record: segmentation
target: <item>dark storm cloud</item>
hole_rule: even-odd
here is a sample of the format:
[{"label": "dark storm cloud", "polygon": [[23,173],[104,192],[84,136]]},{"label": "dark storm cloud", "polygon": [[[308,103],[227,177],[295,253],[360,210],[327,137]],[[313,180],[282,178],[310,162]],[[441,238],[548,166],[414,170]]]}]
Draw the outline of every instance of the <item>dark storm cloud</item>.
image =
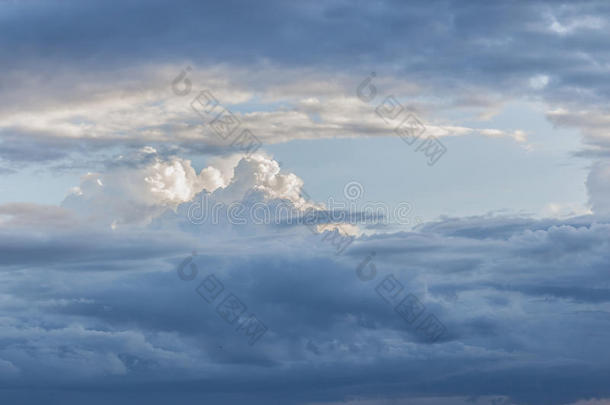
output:
[{"label": "dark storm cloud", "polygon": [[[318,400],[339,401],[351,395],[392,397],[478,395],[508,395],[514,402],[560,404],[591,396],[610,396],[604,381],[608,374],[606,342],[610,334],[610,317],[604,305],[610,298],[607,276],[609,224],[587,222],[546,224],[528,219],[481,217],[462,222],[447,219],[419,232],[360,238],[344,255],[333,255],[324,243],[304,229],[302,233],[284,233],[282,244],[274,243],[258,231],[259,237],[237,237],[210,227],[206,233],[195,227],[192,239],[182,232],[139,240],[118,230],[101,238],[76,237],[69,231],[52,232],[53,248],[22,228],[17,237],[20,246],[30,246],[20,266],[6,266],[2,291],[0,366],[7,398],[25,398],[21,386],[35,387],[31,397],[62,385],[65,392],[53,394],[66,403],[85,390],[98,398],[117,398],[128,393],[139,401],[171,397],[186,404],[196,399],[232,404],[244,395],[254,396],[253,403],[302,404]],[[194,290],[208,274],[213,274],[270,328],[253,347],[217,314],[216,305],[207,303]],[[427,342],[376,293],[375,287],[391,273],[447,326],[446,335],[435,343]],[[194,281],[183,281],[176,275],[176,267],[194,248],[200,252],[193,258],[199,273]],[[371,250],[378,252],[373,260],[378,272],[374,281],[360,281],[355,268]],[[501,229],[505,237],[483,240],[477,235],[491,228]],[[551,390],[569,380],[573,389]],[[64,275],[76,263],[82,270]],[[561,256],[551,260],[544,250]],[[452,235],[443,235],[442,230],[450,228]]]}]

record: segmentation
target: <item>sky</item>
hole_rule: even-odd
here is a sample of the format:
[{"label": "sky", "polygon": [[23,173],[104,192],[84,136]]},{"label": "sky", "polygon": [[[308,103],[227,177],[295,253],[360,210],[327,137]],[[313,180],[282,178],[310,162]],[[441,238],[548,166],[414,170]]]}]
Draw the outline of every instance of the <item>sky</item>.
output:
[{"label": "sky", "polygon": [[308,1],[21,1],[0,1],[0,401],[17,404],[146,404],[433,405],[610,404],[610,124],[610,4],[603,1]]}]

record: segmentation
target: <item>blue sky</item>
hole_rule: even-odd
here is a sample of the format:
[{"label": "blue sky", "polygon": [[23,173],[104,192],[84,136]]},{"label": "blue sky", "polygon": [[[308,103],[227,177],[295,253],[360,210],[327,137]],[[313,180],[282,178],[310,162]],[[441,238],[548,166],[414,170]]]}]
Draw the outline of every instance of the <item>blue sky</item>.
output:
[{"label": "blue sky", "polygon": [[[0,400],[14,404],[235,403],[314,405],[543,404],[610,405],[610,281],[608,274],[610,235],[610,57],[607,41],[610,24],[610,5],[603,1],[561,2],[410,1],[210,2],[146,1],[2,1],[0,9]],[[255,140],[258,148],[243,148],[243,139]]]}]

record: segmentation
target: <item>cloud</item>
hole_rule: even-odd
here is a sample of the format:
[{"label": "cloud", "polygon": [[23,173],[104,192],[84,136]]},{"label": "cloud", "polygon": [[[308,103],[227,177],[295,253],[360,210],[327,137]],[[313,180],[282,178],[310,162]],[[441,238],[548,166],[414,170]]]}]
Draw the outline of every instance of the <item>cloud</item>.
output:
[{"label": "cloud", "polygon": [[80,225],[76,222],[77,218],[71,212],[60,207],[48,205],[44,205],[29,203],[9,203],[0,205],[0,228],[27,227],[38,227],[42,229],[60,227],[74,227]]},{"label": "cloud", "polygon": [[[42,238],[35,228],[7,224],[2,235],[4,284],[0,291],[0,340],[12,342],[0,349],[0,357],[20,371],[3,380],[9,395],[19,395],[18,385],[26,383],[45,393],[45,386],[61,383],[92,393],[112,387],[113,398],[128,390],[142,401],[152,392],[157,392],[151,403],[169,395],[189,403],[193,396],[231,404],[243,395],[254,395],[259,404],[279,398],[284,403],[340,402],[356,396],[363,400],[433,401],[427,397],[505,396],[507,403],[568,403],[593,396],[606,398],[607,363],[605,347],[610,331],[606,307],[610,300],[606,279],[610,226],[591,217],[540,220],[495,216],[440,220],[420,226],[417,231],[361,236],[341,255],[335,255],[327,242],[300,225],[280,233],[274,225],[239,228],[239,232],[205,223],[195,225],[188,220],[182,203],[171,217],[161,216],[144,228],[88,229],[49,228]],[[246,337],[222,319],[215,308],[195,292],[198,285],[211,273],[270,329],[255,346],[249,346]],[[379,295],[375,288],[391,274],[446,326],[446,334],[436,343],[429,342]],[[238,161],[232,182],[210,194],[263,185],[261,193],[289,198],[300,183],[280,171],[272,159],[258,156]],[[195,249],[196,279],[191,281],[180,280],[175,269]],[[372,281],[360,280],[356,268],[373,251],[376,274]],[[566,379],[571,379],[570,390],[548,390]],[[60,397],[71,398],[77,393],[70,389]],[[577,347],[569,342],[587,342]],[[220,394],[228,389],[235,394]]]},{"label": "cloud", "polygon": [[589,194],[590,202],[595,212],[604,215],[610,215],[610,191],[609,187],[610,183],[610,166],[609,162],[603,161],[598,161],[593,166],[587,179],[587,187]]},{"label": "cloud", "polygon": [[[115,229],[119,226],[145,225],[156,219],[166,227],[182,220],[181,215],[187,215],[194,224],[206,220],[211,225],[219,225],[219,219],[226,225],[239,225],[243,223],[259,223],[282,225],[304,224],[306,214],[319,226],[318,233],[337,229],[341,232],[359,233],[354,222],[362,222],[372,215],[364,213],[327,210],[324,204],[312,201],[303,189],[303,181],[293,173],[282,173],[278,162],[265,154],[259,153],[246,156],[237,154],[211,160],[211,164],[197,173],[190,161],[174,156],[166,158],[159,155],[153,148],[145,147],[139,153],[122,157],[108,166],[108,170],[101,173],[89,173],[82,177],[80,185],[74,188],[62,203],[62,208],[54,208],[59,213],[70,214],[69,219],[90,222]],[[9,206],[3,209],[7,214],[13,214]],[[0,205],[0,215],[4,212]]]},{"label": "cloud", "polygon": [[497,137],[508,136],[521,143],[527,139],[522,130],[506,131],[492,128],[480,129],[440,122],[434,115],[439,106],[417,100],[425,94],[410,81],[390,76],[374,80],[374,86],[386,88],[401,98],[403,112],[391,121],[381,115],[388,105],[387,93],[367,103],[358,98],[356,89],[366,76],[344,74],[339,76],[327,71],[315,72],[305,68],[297,68],[287,71],[280,66],[269,66],[261,73],[256,73],[257,84],[253,85],[252,69],[234,66],[196,65],[190,69],[186,78],[191,83],[189,95],[177,95],[172,90],[172,82],[185,68],[181,65],[142,65],[104,72],[59,71],[50,81],[37,80],[38,87],[31,86],[31,77],[20,72],[7,72],[10,84],[6,92],[11,103],[0,104],[0,157],[10,162],[42,163],[70,160],[84,157],[91,159],[120,145],[126,154],[146,146],[152,146],[159,150],[171,148],[216,155],[237,152],[230,139],[223,139],[210,127],[211,117],[201,115],[193,107],[201,90],[208,89],[221,105],[228,108],[241,123],[238,132],[247,128],[265,145],[308,139],[396,136],[394,130],[409,112],[416,113],[425,125],[426,134],[439,137],[477,135]]},{"label": "cloud", "polygon": [[121,156],[109,170],[103,173],[89,173],[81,178],[81,182],[63,202],[63,206],[95,221],[110,222],[114,224],[145,223],[169,208],[175,208],[180,204],[191,200],[203,190],[212,191],[225,186],[226,176],[218,169],[211,166],[204,169],[197,174],[190,161],[175,157],[164,159],[158,156],[155,148],[145,147],[139,153],[128,156]]},{"label": "cloud", "polygon": [[[6,69],[16,76],[29,79],[32,87],[46,80],[34,77],[25,69],[42,60],[52,73],[61,73],[74,66],[94,77],[96,72],[123,69],[113,80],[119,82],[128,75],[125,68],[150,63],[157,66],[169,60],[192,63],[199,66],[222,65],[260,67],[279,66],[287,71],[295,68],[336,72],[356,71],[364,76],[372,70],[389,72],[386,76],[400,77],[427,89],[429,93],[457,94],[476,88],[508,99],[531,95],[531,79],[543,75],[551,78],[547,84],[535,91],[547,100],[569,104],[573,102],[603,104],[609,95],[605,33],[608,22],[608,5],[602,1],[586,1],[575,5],[541,1],[534,1],[516,5],[488,4],[482,7],[449,0],[444,8],[431,7],[425,2],[404,3],[389,0],[371,4],[361,1],[348,8],[341,0],[332,0],[314,5],[296,5],[270,0],[253,11],[246,1],[212,5],[189,1],[179,8],[159,0],[145,5],[139,2],[117,5],[96,1],[83,5],[77,2],[51,3],[30,2],[5,4],[1,34],[3,49],[19,50],[5,55]],[[330,87],[318,81],[305,92],[313,96],[336,87],[331,80]],[[138,16],[147,22],[134,27],[133,20]],[[94,81],[79,81],[89,88],[97,86]],[[217,32],[222,32],[223,46],[219,46]],[[259,78],[258,68],[252,68],[253,74]],[[36,99],[34,91],[25,98]]]},{"label": "cloud", "polygon": [[610,211],[610,199],[608,195],[608,190],[610,186],[610,178],[608,174],[610,151],[610,138],[608,130],[610,123],[610,115],[607,111],[600,109],[571,111],[563,109],[555,109],[546,113],[549,120],[559,127],[572,127],[577,128],[581,131],[585,144],[583,149],[576,154],[594,159],[586,183],[589,199],[593,212],[600,215],[607,215]]}]

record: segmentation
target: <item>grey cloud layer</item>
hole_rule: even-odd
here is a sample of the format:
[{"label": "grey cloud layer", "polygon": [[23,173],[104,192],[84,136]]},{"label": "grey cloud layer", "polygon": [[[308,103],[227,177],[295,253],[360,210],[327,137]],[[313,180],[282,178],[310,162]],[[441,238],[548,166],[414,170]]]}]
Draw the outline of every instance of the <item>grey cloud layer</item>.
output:
[{"label": "grey cloud layer", "polygon": [[[567,223],[498,217],[440,221],[422,227],[419,232],[360,237],[344,255],[338,256],[306,229],[290,228],[280,240],[264,237],[264,230],[236,234],[214,227],[182,226],[183,232],[155,236],[118,231],[100,234],[93,230],[75,238],[73,231],[48,231],[48,241],[41,241],[23,226],[2,237],[6,246],[9,239],[22,246],[19,263],[3,254],[0,348],[3,394],[24,399],[22,387],[35,387],[31,398],[59,385],[68,390],[57,398],[75,398],[77,391],[97,392],[112,390],[96,398],[117,399],[129,391],[139,400],[150,399],[154,404],[171,394],[177,401],[211,400],[217,403],[236,403],[242,394],[256,398],[253,403],[303,403],[338,400],[347,396],[390,397],[484,395],[506,395],[515,403],[569,403],[581,398],[610,396],[605,381],[610,373],[606,343],[610,335],[610,287],[607,283],[610,225],[584,217]],[[252,348],[194,290],[206,274],[213,273],[269,326],[269,332]],[[448,333],[434,345],[424,340],[375,293],[375,286],[392,273],[446,325]],[[195,248],[199,277],[191,282],[178,279],[175,266]],[[371,282],[360,282],[354,268],[373,250],[379,276]],[[552,390],[568,378],[570,390]],[[187,222],[179,211],[172,221]]]},{"label": "grey cloud layer", "polygon": [[384,1],[374,3],[333,1],[293,4],[277,1],[264,2],[253,8],[248,2],[186,2],[175,4],[161,1],[112,3],[99,1],[83,3],[74,1],[58,3],[34,2],[4,4],[2,31],[3,58],[11,66],[21,66],[41,57],[51,61],[64,61],[92,69],[153,58],[157,62],[184,58],[207,63],[216,62],[256,63],[269,60],[286,66],[323,65],[341,67],[371,65],[397,66],[401,72],[432,80],[439,84],[481,83],[487,86],[518,91],[534,75],[548,73],[551,79],[549,91],[573,101],[573,96],[598,98],[608,96],[607,71],[602,67],[607,60],[606,43],[608,4],[602,1],[588,1],[575,4],[557,1],[536,1],[505,4],[476,1],[465,3],[459,1],[417,2]]},{"label": "grey cloud layer", "polygon": [[[47,160],[65,157],[63,149],[70,137],[87,138],[83,150],[122,140],[142,145],[138,140],[187,142],[191,148],[197,139],[213,147],[184,113],[183,104],[160,93],[188,60],[204,71],[212,65],[217,73],[194,85],[216,86],[223,103],[235,104],[241,96],[272,96],[272,102],[282,102],[281,95],[292,85],[292,102],[309,97],[319,97],[334,88],[335,98],[322,100],[323,123],[313,121],[304,107],[265,111],[249,108],[252,114],[241,117],[270,143],[306,137],[386,134],[379,121],[349,119],[362,116],[364,107],[340,98],[353,97],[354,86],[372,69],[379,70],[380,76],[390,78],[392,91],[414,82],[429,96],[444,98],[449,94],[454,106],[477,105],[485,109],[510,98],[542,98],[550,103],[575,108],[603,107],[608,98],[608,58],[605,38],[609,23],[607,3],[590,1],[574,5],[557,2],[526,2],[506,4],[483,2],[408,2],[348,3],[333,1],[301,5],[268,1],[253,8],[242,2],[215,3],[186,2],[178,5],[158,1],[144,3],[69,2],[55,3],[5,3],[1,37],[5,67],[1,85],[5,89],[1,154],[8,160]],[[324,75],[303,80],[303,72],[341,72],[338,79]],[[64,144],[49,145],[49,139],[36,139],[41,131],[64,139]],[[276,76],[284,77],[283,90],[273,91]],[[28,146],[37,142],[45,145],[43,154]],[[45,111],[45,106],[63,104],[59,111]],[[246,88],[238,86],[246,76],[249,80]],[[158,71],[149,66],[167,67]],[[237,93],[229,94],[232,86]]]}]

